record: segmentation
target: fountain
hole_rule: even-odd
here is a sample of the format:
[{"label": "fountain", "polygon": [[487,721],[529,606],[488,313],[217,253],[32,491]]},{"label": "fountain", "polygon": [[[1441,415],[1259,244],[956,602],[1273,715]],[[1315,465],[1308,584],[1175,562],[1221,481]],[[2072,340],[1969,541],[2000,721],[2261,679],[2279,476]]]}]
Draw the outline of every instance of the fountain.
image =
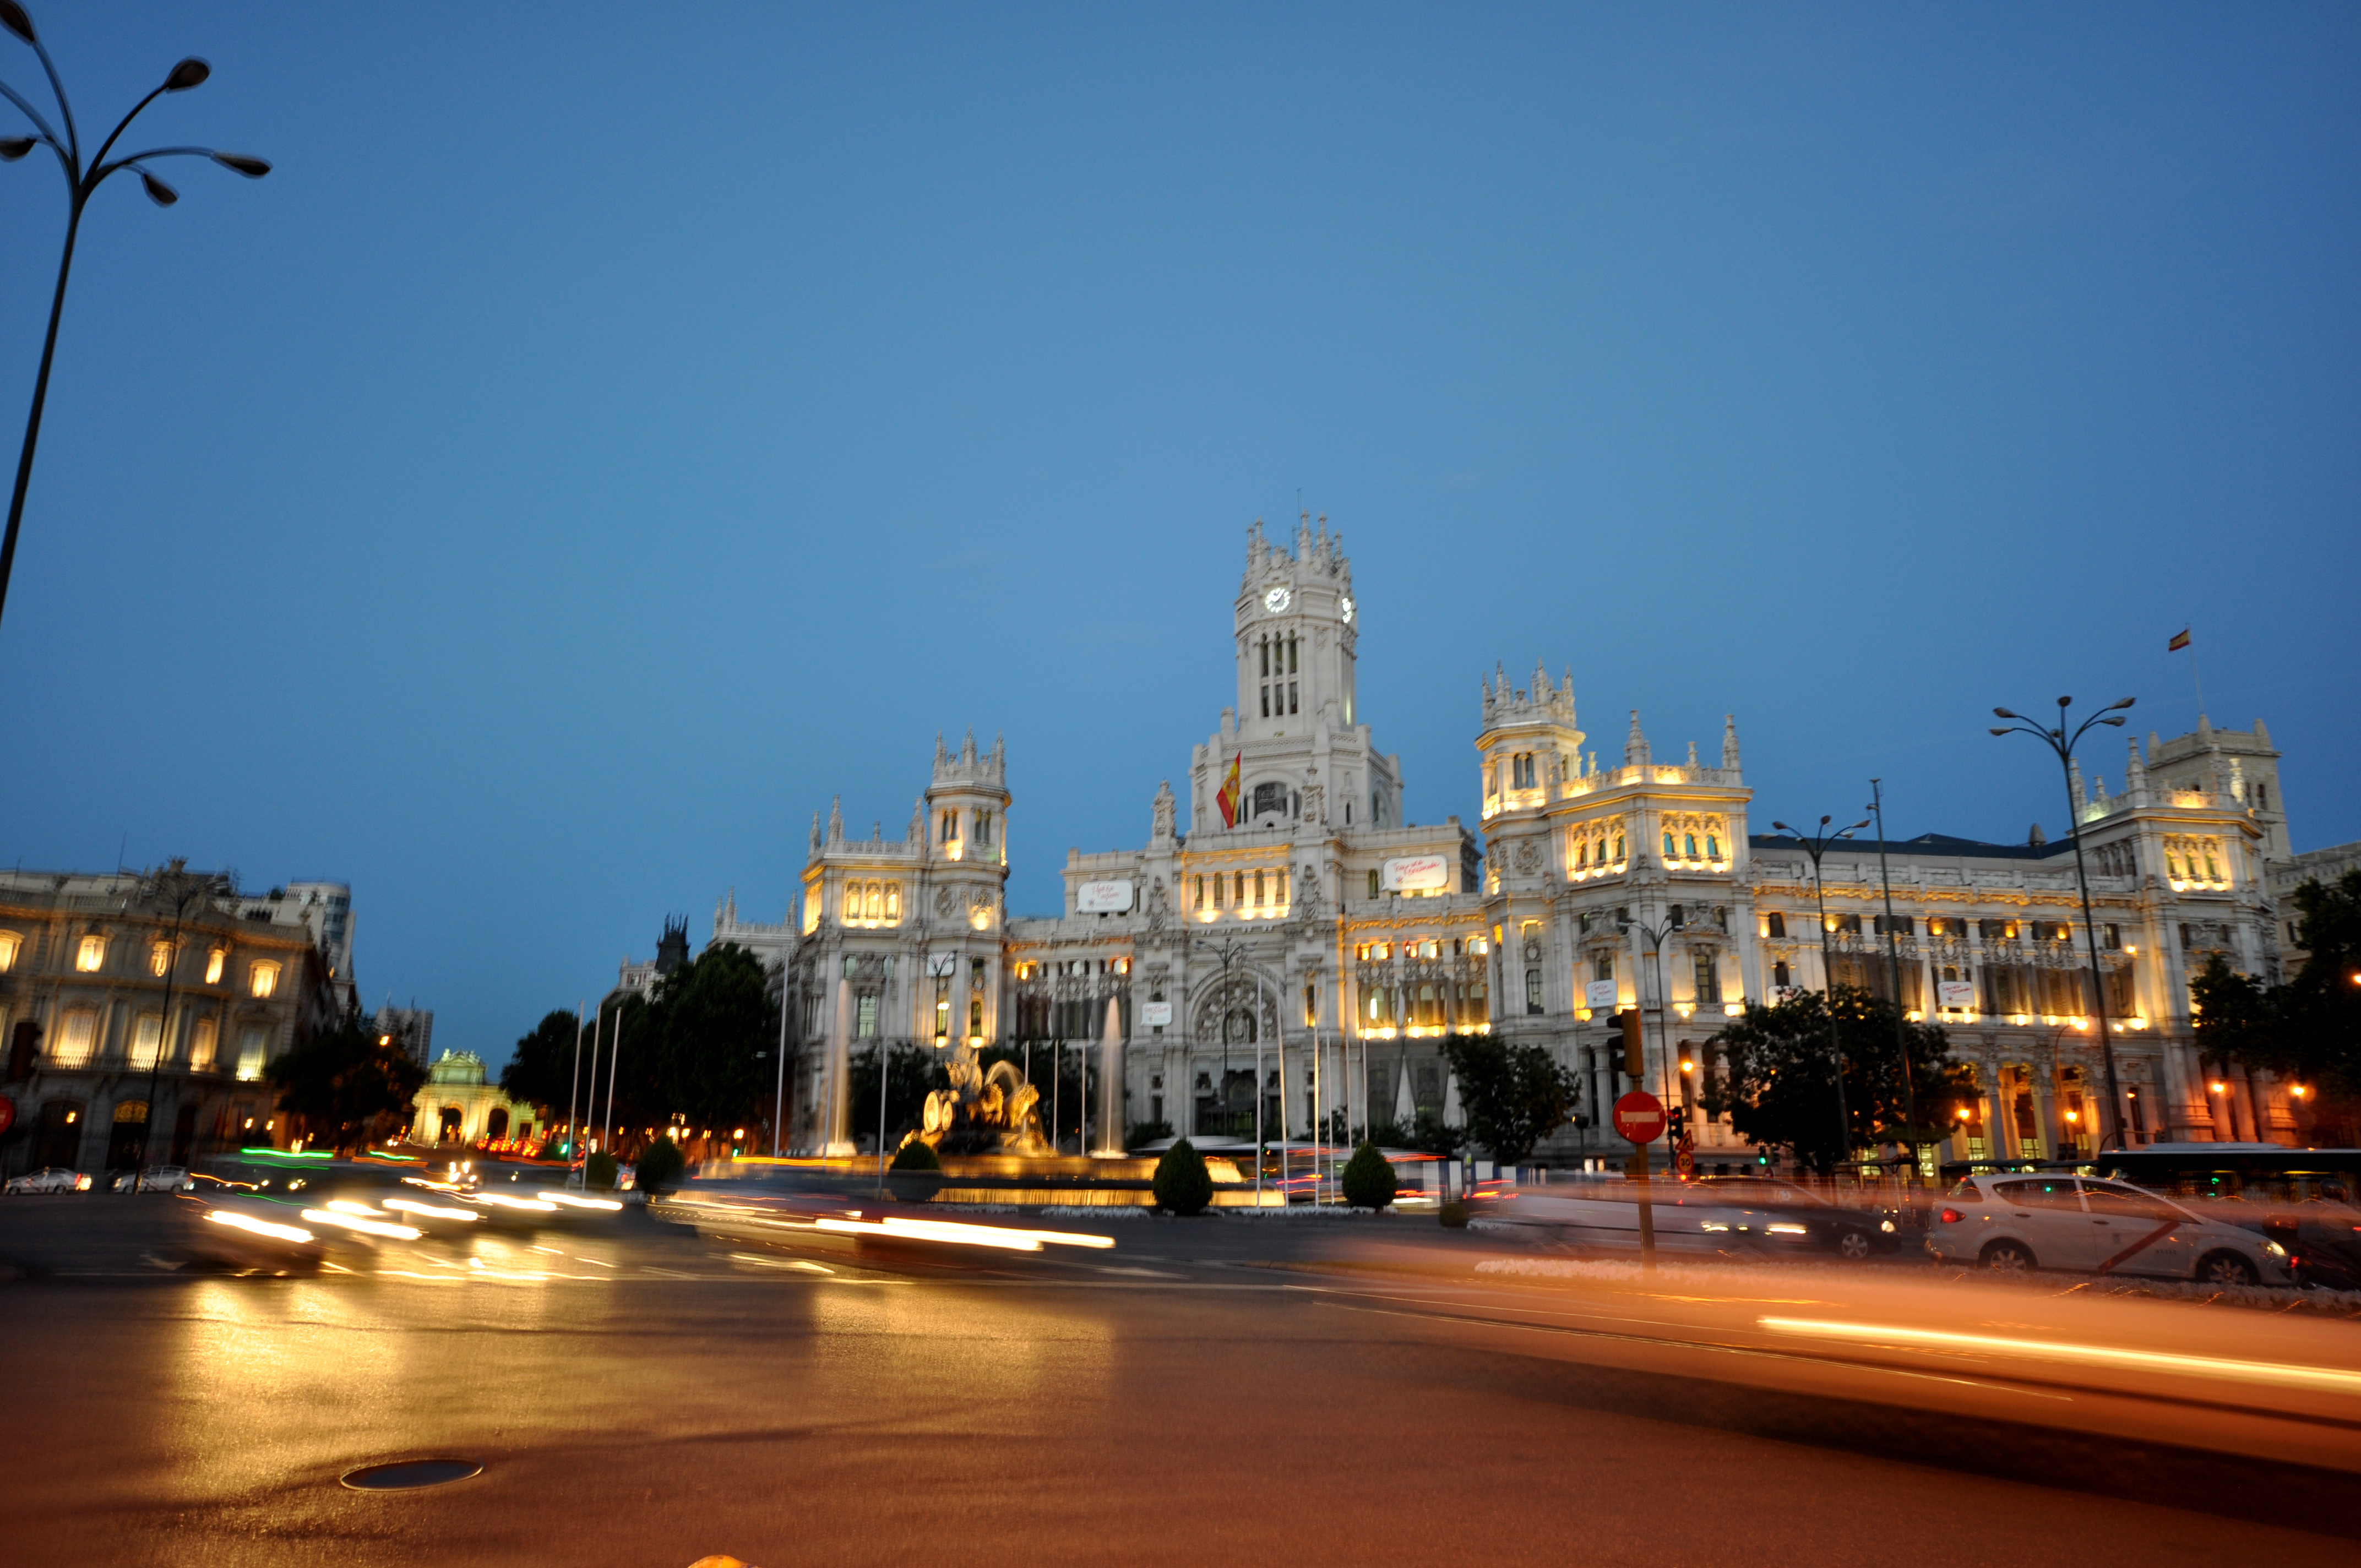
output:
[{"label": "fountain", "polygon": [[928,1093],[924,1104],[921,1128],[905,1136],[904,1143],[923,1142],[940,1155],[1005,1155],[1040,1158],[1053,1153],[1042,1128],[1038,1109],[1039,1094],[1011,1062],[1004,1060],[982,1069],[972,1047],[963,1043],[950,1050],[944,1063],[950,1087]]}]

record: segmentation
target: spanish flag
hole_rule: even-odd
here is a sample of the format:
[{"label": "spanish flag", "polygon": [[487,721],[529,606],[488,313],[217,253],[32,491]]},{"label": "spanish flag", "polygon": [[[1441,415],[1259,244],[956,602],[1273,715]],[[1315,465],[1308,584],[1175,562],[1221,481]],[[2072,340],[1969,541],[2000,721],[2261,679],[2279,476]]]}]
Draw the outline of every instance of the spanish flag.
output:
[{"label": "spanish flag", "polygon": [[1222,814],[1225,828],[1235,827],[1242,804],[1240,776],[1242,759],[1242,751],[1234,756],[1224,784],[1217,793],[1217,804]]},{"label": "spanish flag", "polygon": [[2169,641],[2168,652],[2176,652],[2191,646],[2191,630],[2185,627],[2181,631],[2175,635]]}]

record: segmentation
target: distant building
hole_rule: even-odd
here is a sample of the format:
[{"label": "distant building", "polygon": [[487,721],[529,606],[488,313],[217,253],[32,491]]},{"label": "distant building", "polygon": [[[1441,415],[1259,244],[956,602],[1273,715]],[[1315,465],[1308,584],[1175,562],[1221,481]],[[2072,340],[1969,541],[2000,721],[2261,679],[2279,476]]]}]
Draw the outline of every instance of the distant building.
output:
[{"label": "distant building", "polygon": [[2316,881],[2331,886],[2354,870],[2361,870],[2361,841],[2304,852],[2271,866],[2270,880],[2281,932],[2281,962],[2290,979],[2309,960],[2310,952],[2302,936],[2301,914],[2293,901],[2293,894],[2307,882]]},{"label": "distant building", "polygon": [[[1632,712],[1619,760],[1586,749],[1569,678],[1484,679],[1475,742],[1477,830],[1405,822],[1402,767],[1375,745],[1356,690],[1359,612],[1341,540],[1303,518],[1290,552],[1253,530],[1233,608],[1234,702],[1188,760],[1184,794],[1159,787],[1143,847],[1066,856],[1061,909],[1038,918],[1013,915],[1004,902],[1013,801],[1003,749],[942,745],[904,837],[848,838],[839,806],[814,821],[799,899],[780,925],[741,921],[733,894],[718,908],[712,940],[747,946],[780,972],[791,1034],[788,1142],[808,1150],[836,1138],[828,1064],[839,1006],[857,1051],[881,1040],[932,1047],[1096,1042],[1111,998],[1122,1030],[1125,1118],[1217,1137],[1308,1129],[1315,1113],[1380,1124],[1445,1110],[1453,1088],[1438,1044],[1455,1030],[1542,1045],[1578,1077],[1584,1120],[1543,1146],[1548,1158],[1621,1157],[1603,1122],[1626,1080],[1612,1014],[1637,1006],[1647,1018],[1644,1087],[1695,1109],[1714,1030],[1748,1003],[1837,981],[1894,989],[1880,927],[1884,894],[1875,846],[1850,840],[1826,856],[1824,888],[1795,839],[1754,832],[1734,719],[1712,759],[1659,760]],[[2119,790],[2077,773],[2070,789],[2094,910],[2103,997],[2094,1002],[2071,836],[2003,845],[1932,835],[1887,846],[1905,1009],[1942,1025],[1980,1089],[1950,1157],[2032,1157],[2092,1147],[2106,1100],[2096,1013],[2112,1019],[2124,1124],[2132,1139],[2293,1140],[2300,1127],[2288,1087],[2257,1069],[2208,1072],[2194,1052],[2188,984],[2213,954],[2267,979],[2284,968],[2290,839],[2268,731],[2216,730],[2203,718],[2191,735],[2127,744]],[[1739,1164],[1747,1154],[1729,1123],[1696,1115],[1701,1163]],[[1830,924],[1825,965],[1817,908],[1824,893]]]},{"label": "distant building", "polygon": [[489,1083],[484,1060],[472,1053],[446,1051],[429,1067],[428,1080],[413,1099],[410,1142],[431,1146],[517,1145],[532,1140],[536,1131],[534,1107],[512,1101],[494,1083]]},{"label": "distant building", "polygon": [[[190,872],[178,861],[158,871],[101,874],[0,871],[0,1038],[6,1041],[1,1090],[16,1102],[16,1125],[0,1145],[0,1171],[58,1166],[94,1171],[159,1163],[183,1164],[197,1153],[277,1139],[274,1093],[263,1079],[269,1062],[315,1030],[334,1025],[349,980],[349,894],[341,884],[311,884],[244,896],[227,876]],[[151,1114],[161,1135],[147,1148]]]},{"label": "distant building", "polygon": [[372,1023],[381,1038],[399,1045],[405,1054],[421,1066],[428,1066],[431,1060],[431,1044],[434,1015],[432,1010],[395,1007],[389,1003],[380,1007]]}]

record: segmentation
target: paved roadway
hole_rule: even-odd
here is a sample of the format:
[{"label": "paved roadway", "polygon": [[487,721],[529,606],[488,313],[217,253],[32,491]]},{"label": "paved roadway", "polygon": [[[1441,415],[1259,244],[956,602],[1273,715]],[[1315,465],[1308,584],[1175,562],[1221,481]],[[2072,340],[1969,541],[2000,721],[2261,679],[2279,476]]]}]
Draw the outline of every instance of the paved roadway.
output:
[{"label": "paved roadway", "polygon": [[[2356,1563],[2355,1406],[2318,1393],[2292,1426],[2257,1413],[2249,1390],[2077,1393],[2066,1373],[1919,1366],[1891,1347],[1829,1361],[1779,1347],[1752,1329],[1765,1311],[1856,1317],[1906,1308],[1844,1282],[1799,1296],[1770,1273],[1752,1295],[1661,1279],[1591,1286],[1474,1274],[1496,1243],[1413,1222],[1116,1221],[1115,1252],[952,1262],[711,1241],[631,1216],[599,1228],[347,1256],[356,1272],[295,1279],[196,1276],[159,1266],[171,1200],[78,1197],[0,1201],[0,1348],[12,1456],[0,1470],[0,1556],[11,1564],[683,1564],[713,1552],[757,1563],[1337,1562],[1828,1564]],[[2275,1321],[2222,1308],[2150,1306],[2154,1323],[2059,1320],[2048,1291],[1971,1306],[1986,1332],[2237,1337]],[[354,1464],[432,1454],[481,1461],[480,1477],[428,1491],[364,1495],[336,1482]],[[2289,1323],[2284,1361],[2328,1365],[2350,1325]]]}]

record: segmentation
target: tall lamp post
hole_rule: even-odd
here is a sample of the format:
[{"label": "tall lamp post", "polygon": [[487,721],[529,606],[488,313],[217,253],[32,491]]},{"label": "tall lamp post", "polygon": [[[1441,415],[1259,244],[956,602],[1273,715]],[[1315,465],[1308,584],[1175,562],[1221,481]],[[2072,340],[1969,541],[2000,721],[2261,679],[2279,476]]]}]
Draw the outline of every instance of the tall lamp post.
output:
[{"label": "tall lamp post", "polygon": [[190,905],[212,891],[213,880],[190,876],[184,870],[185,861],[174,861],[167,872],[179,883],[170,899],[173,907],[173,917],[163,962],[164,985],[159,1038],[151,1064],[148,1100],[148,1113],[141,1135],[140,1151],[130,1189],[135,1195],[140,1190],[144,1173],[151,1164],[161,1063],[172,1042],[171,1000],[180,954],[181,933]]},{"label": "tall lamp post", "polygon": [[1897,926],[1893,908],[1882,805],[1882,780],[1873,777],[1872,810],[1877,828],[1883,908],[1883,925],[1888,951],[1895,1022],[1896,1047],[1905,1094],[1905,1143],[1911,1167],[1907,1186],[1916,1180],[1918,1174],[1917,1145],[1916,1141],[1915,1086],[1907,1056],[1906,1022],[1902,1000]]},{"label": "tall lamp post", "polygon": [[4,607],[36,449],[79,226],[87,203],[105,179],[125,169],[136,170],[148,197],[160,207],[176,203],[179,194],[145,167],[148,160],[181,156],[205,158],[252,180],[269,174],[271,165],[260,159],[194,146],[158,147],[110,159],[108,155],[129,125],[157,96],[193,89],[207,80],[211,70],[203,60],[187,57],[129,111],[86,161],[62,83],[27,12],[17,0],[0,0],[0,26],[35,49],[49,83],[63,132],[61,136],[27,99],[2,82],[0,90],[35,126],[38,135],[0,138],[0,160],[16,161],[38,145],[50,148],[69,182],[69,212],[61,257],[0,554],[0,610]]},{"label": "tall lamp post", "polygon": [[1682,909],[1676,905],[1670,910],[1665,924],[1660,927],[1637,920],[1619,921],[1619,931],[1625,934],[1636,929],[1646,938],[1652,957],[1655,958],[1660,1065],[1660,1077],[1666,1100],[1671,1097],[1669,1080],[1664,1069],[1669,1065],[1669,1044],[1663,1014],[1666,1009],[1666,991],[1661,967],[1661,942],[1668,935],[1684,927],[1685,918]]},{"label": "tall lamp post", "polygon": [[1817,834],[1810,837],[1783,822],[1773,821],[1773,829],[1793,835],[1812,861],[1823,959],[1823,1010],[1827,1014],[1839,1123],[1839,1161],[1853,1147],[1843,1083],[1844,1062],[1833,1004],[1829,933],[1825,901],[1822,858],[1834,842],[1851,839],[1852,834],[1870,824],[1867,819],[1830,832],[1831,816],[1824,815],[1819,818]]},{"label": "tall lamp post", "polygon": [[2060,718],[2052,729],[2004,707],[1994,707],[1994,716],[2013,722],[1990,729],[1993,735],[2030,734],[2048,745],[2059,757],[2069,803],[2070,837],[2073,845],[2078,883],[2089,951],[2092,993],[2107,1081],[2107,1108],[2101,1143],[2103,1148],[2111,1135],[2115,1148],[2124,1148],[2119,1078],[2107,1014],[2105,992],[2080,831],[2080,814],[2073,802],[2072,751],[2091,728],[2100,725],[2120,728],[2127,722],[2118,711],[2134,707],[2136,699],[2129,696],[2085,718],[2070,735],[2067,727],[2070,696],[2056,699]]}]

